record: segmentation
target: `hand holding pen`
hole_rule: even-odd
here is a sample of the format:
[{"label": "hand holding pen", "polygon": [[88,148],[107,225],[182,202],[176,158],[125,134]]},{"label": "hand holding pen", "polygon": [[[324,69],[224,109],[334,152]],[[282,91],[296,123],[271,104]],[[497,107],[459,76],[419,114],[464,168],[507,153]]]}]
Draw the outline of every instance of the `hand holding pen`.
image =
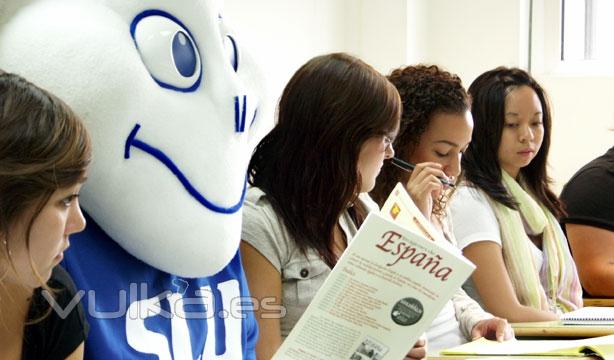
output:
[{"label": "hand holding pen", "polygon": [[416,205],[429,220],[432,213],[434,201],[438,200],[446,187],[454,187],[453,181],[448,178],[442,169],[442,165],[436,162],[425,162],[415,165],[394,157],[390,159],[392,164],[411,174],[405,186],[409,194]]},{"label": "hand holding pen", "polygon": [[[415,168],[417,166],[413,164],[400,159],[396,157],[391,157],[390,160],[392,164],[408,172],[412,172]],[[455,184],[448,179],[444,177],[438,177],[442,184],[449,187],[455,187]]]}]

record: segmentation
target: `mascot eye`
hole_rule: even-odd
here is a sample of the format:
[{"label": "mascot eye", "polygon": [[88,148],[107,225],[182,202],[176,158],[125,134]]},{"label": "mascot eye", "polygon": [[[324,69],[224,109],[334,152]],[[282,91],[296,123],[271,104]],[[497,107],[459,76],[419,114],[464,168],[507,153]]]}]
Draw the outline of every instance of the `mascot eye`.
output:
[{"label": "mascot eye", "polygon": [[224,38],[224,44],[227,55],[230,62],[235,72],[238,70],[239,62],[239,56],[237,46],[236,47],[236,42],[232,36],[228,35],[227,34]]},{"label": "mascot eye", "polygon": [[199,86],[201,78],[201,64],[199,52],[189,32],[180,22],[170,15],[165,13],[156,11],[152,14],[143,13],[140,17],[135,18],[131,27],[132,35],[143,62],[153,78],[161,87],[184,92],[194,91]]},{"label": "mascot eye", "polygon": [[192,77],[197,70],[198,60],[196,50],[188,35],[182,31],[179,31],[175,33],[172,43],[172,53],[175,66],[181,75],[187,78]]}]

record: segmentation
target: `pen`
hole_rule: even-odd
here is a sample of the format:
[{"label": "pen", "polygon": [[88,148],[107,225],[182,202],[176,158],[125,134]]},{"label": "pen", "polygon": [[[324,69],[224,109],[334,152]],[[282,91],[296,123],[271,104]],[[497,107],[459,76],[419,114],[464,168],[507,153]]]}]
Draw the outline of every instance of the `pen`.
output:
[{"label": "pen", "polygon": [[[410,172],[415,169],[415,165],[395,157],[393,157],[389,160],[393,163],[392,164],[408,172]],[[455,186],[452,182],[445,178],[439,177],[438,178],[441,182],[443,184],[450,187],[455,187]]]}]

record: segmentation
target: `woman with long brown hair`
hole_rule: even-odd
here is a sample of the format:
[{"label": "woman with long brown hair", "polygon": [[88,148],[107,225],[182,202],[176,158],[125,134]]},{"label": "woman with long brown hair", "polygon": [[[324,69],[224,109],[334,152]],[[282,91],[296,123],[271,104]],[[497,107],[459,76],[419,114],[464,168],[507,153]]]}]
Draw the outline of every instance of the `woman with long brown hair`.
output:
[{"label": "woman with long brown hair", "polygon": [[[245,204],[241,251],[250,290],[261,306],[256,311],[260,332],[257,354],[259,359],[269,359],[293,327],[307,307],[370,210],[378,208],[365,193],[372,189],[384,160],[395,155],[391,144],[398,130],[401,107],[398,92],[382,75],[360,60],[346,54],[338,53],[313,58],[296,72],[283,92],[278,108],[278,122],[272,131],[258,144],[249,166],[249,182],[253,186],[248,192]],[[425,357],[424,343],[422,339],[408,355],[417,358]],[[283,313],[279,312],[281,305],[286,309]]]},{"label": "woman with long brown hair", "polygon": [[68,274],[58,265],[69,245],[69,235],[82,230],[86,225],[78,203],[79,191],[85,179],[91,155],[90,139],[83,124],[61,100],[18,76],[0,71],[0,359],[83,359],[83,344],[89,328],[79,303],[69,312],[69,305],[76,291]]}]

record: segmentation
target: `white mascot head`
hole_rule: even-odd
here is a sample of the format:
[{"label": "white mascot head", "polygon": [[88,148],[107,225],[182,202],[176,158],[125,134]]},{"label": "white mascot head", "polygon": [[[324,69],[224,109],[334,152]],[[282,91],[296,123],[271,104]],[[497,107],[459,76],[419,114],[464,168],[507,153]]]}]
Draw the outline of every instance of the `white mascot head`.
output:
[{"label": "white mascot head", "polygon": [[99,225],[129,253],[155,268],[185,277],[200,277],[212,275],[224,267],[236,253],[240,238],[242,206],[246,188],[246,170],[252,150],[268,125],[263,119],[270,116],[261,93],[262,79],[248,54],[226,26],[217,0],[0,0],[0,68],[21,75],[65,100],[87,124],[94,142],[94,159],[87,183],[82,192],[82,206]]}]

